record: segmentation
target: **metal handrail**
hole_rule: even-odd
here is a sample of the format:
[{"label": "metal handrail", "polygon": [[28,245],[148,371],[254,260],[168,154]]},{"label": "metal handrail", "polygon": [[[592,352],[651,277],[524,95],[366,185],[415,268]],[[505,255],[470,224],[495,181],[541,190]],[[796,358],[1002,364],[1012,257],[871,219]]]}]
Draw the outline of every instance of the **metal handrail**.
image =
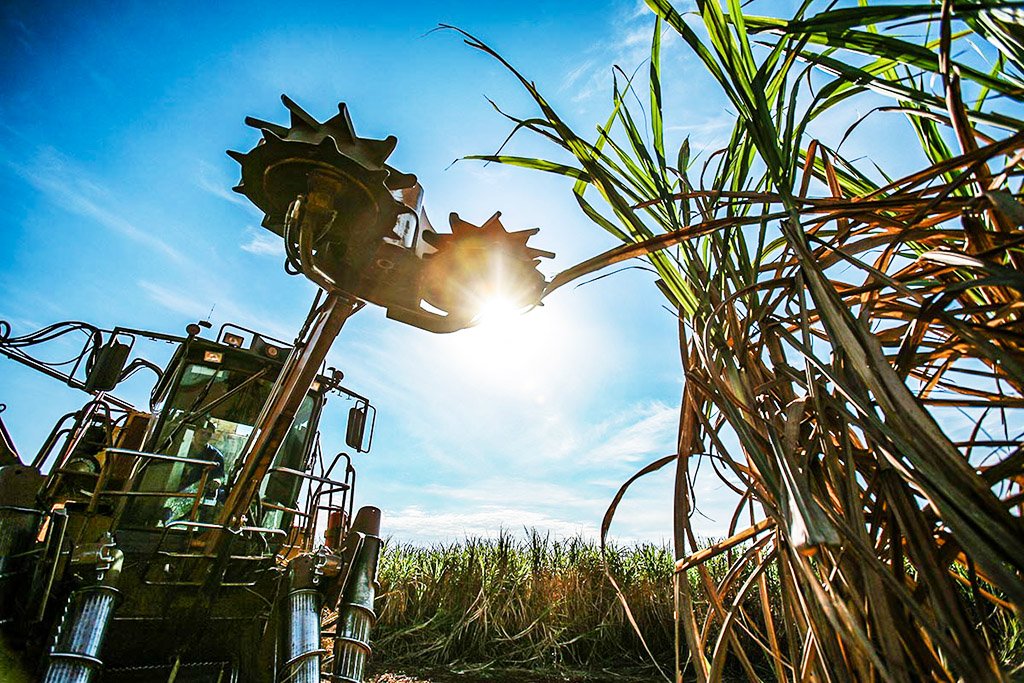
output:
[{"label": "metal handrail", "polygon": [[[167,455],[120,448],[104,449],[108,455],[125,455],[138,458],[140,462],[136,463],[126,481],[122,491],[105,491],[106,482],[110,479],[111,469],[105,462],[90,503],[90,510],[94,510],[102,496],[125,499],[154,497],[175,498],[193,498],[193,504],[189,512],[189,518],[194,518],[204,497],[210,469],[216,467],[218,463],[210,460]],[[137,479],[145,470],[142,461],[154,461],[160,463],[181,463],[202,469],[195,492],[184,492],[176,490],[133,491]]]},{"label": "metal handrail", "polygon": [[[234,529],[220,524],[187,520],[176,520],[165,525],[156,546],[144,563],[142,572],[143,580],[147,585],[174,585],[178,586],[201,585],[202,581],[155,581],[146,578],[154,561],[158,556],[167,558],[212,561],[217,557],[203,552],[181,552],[161,550],[171,528],[187,528],[210,531],[218,530],[226,532],[234,537],[249,533],[274,536],[288,536],[283,530],[269,527],[244,526]],[[247,562],[257,562],[269,560],[274,557],[276,552],[262,555],[228,555],[229,560]],[[256,582],[224,582],[219,585],[226,587],[239,587],[252,586]]]},{"label": "metal handrail", "polygon": [[285,467],[275,467],[268,470],[267,475],[277,472],[291,475],[305,479],[325,484],[331,484],[336,486],[345,487],[340,490],[348,490],[348,485],[340,481],[324,477],[319,477],[315,475],[291,468]]},{"label": "metal handrail", "polygon": [[[305,522],[300,526],[292,526],[293,530],[300,527],[303,531],[304,535],[308,535],[315,526],[315,521],[320,510],[338,510],[345,513],[344,501],[341,506],[321,505],[320,500],[325,496],[332,496],[336,493],[345,493],[351,488],[350,484],[325,476],[318,476],[308,472],[286,467],[280,466],[269,469],[265,476],[276,473],[304,480],[310,485],[307,491],[308,500],[305,511],[298,509],[267,502],[261,503],[262,507],[272,510],[282,511],[296,516]],[[329,476],[333,468],[333,465],[324,473]],[[336,457],[335,462],[340,458]]]},{"label": "metal handrail", "polygon": [[171,462],[177,462],[197,464],[217,464],[212,461],[201,459],[176,456],[172,456],[156,453],[152,453],[120,448],[109,448],[104,451],[109,454],[116,454],[131,455],[148,459]]},{"label": "metal handrail", "polygon": [[[307,490],[307,511],[305,515],[306,522],[302,529],[302,538],[309,539],[314,534],[317,520],[321,511],[340,511],[347,519],[351,519],[355,485],[354,470],[351,465],[351,458],[347,453],[341,452],[335,455],[328,466],[324,469],[322,455],[318,452],[322,477],[310,480]],[[346,463],[344,483],[329,478],[337,465],[342,459]],[[332,497],[336,493],[342,493],[342,499],[340,505],[334,506]],[[325,495],[329,499],[326,506],[321,505],[321,500]],[[324,478],[333,486],[324,490]],[[315,480],[318,485],[314,488],[313,484]]]}]

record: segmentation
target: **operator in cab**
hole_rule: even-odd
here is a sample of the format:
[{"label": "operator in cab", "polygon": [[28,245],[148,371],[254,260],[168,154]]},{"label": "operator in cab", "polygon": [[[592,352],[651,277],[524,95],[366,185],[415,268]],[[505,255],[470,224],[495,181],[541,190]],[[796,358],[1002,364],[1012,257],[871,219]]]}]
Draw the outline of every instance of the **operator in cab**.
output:
[{"label": "operator in cab", "polygon": [[[223,454],[215,447],[210,442],[216,430],[214,423],[208,417],[195,427],[187,457],[197,460],[203,460],[216,463],[214,467],[208,469],[206,489],[209,491],[223,483],[225,476],[225,464]],[[183,489],[198,483],[202,475],[203,467],[190,467],[184,472],[181,483]]]},{"label": "operator in cab", "polygon": [[[212,420],[205,417],[193,424],[186,425],[186,429],[191,428],[192,436],[186,456],[191,460],[210,462],[213,466],[203,466],[199,464],[188,464],[182,473],[179,485],[179,493],[196,494],[205,471],[207,473],[199,509],[199,521],[207,521],[212,514],[212,508],[223,501],[222,487],[225,479],[225,459],[220,450],[210,443],[217,429]],[[169,500],[165,508],[165,522],[183,519],[189,516],[194,503],[194,497],[176,497]]]}]

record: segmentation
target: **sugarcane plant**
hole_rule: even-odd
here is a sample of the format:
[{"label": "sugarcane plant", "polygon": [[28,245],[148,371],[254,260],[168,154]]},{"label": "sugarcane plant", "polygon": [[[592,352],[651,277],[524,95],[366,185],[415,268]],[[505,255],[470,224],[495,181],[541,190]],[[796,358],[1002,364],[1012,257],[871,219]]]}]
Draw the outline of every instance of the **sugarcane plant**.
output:
[{"label": "sugarcane plant", "polygon": [[[551,160],[497,153],[473,157],[539,170],[572,178],[574,197],[587,218],[623,243],[557,275],[545,293],[616,263],[639,258],[658,274],[658,288],[678,313],[680,349],[685,376],[676,452],[650,464],[636,475],[675,465],[677,675],[720,681],[728,667],[752,680],[831,681],[1006,680],[1013,663],[1001,644],[1004,630],[1017,627],[1024,596],[1024,435],[1020,418],[1024,400],[1024,205],[1021,200],[1024,147],[1024,9],[1017,3],[943,1],[845,6],[804,1],[790,19],[756,16],[737,0],[699,0],[688,17],[664,0],[646,0],[655,17],[646,93],[624,70],[616,80],[611,114],[593,138],[576,133],[530,81],[488,45],[465,33],[466,42],[502,62],[533,98],[540,114],[505,117],[559,149]],[[727,99],[734,121],[728,145],[699,159],[686,139],[671,159],[666,144],[663,82],[679,74],[662,71],[661,46],[664,37],[678,40]],[[824,113],[857,103],[866,112],[853,127],[907,124],[909,144],[894,147],[891,158],[847,159],[838,144],[812,135]],[[726,540],[702,548],[692,473],[703,460],[720,473],[739,499]],[[905,164],[909,145],[924,152],[919,169],[898,174],[888,169]],[[705,564],[724,555],[732,564],[725,576],[712,577]],[[601,531],[605,534],[627,482],[608,511]]]}]

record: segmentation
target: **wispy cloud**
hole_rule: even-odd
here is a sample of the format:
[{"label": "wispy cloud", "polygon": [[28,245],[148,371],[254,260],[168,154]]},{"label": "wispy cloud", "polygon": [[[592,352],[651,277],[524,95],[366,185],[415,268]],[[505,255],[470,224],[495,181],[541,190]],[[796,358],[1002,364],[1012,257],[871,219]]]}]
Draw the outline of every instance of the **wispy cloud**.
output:
[{"label": "wispy cloud", "polygon": [[34,32],[30,30],[22,20],[14,16],[8,16],[5,22],[10,29],[8,36],[13,35],[14,39],[21,45],[25,52],[32,54],[36,52],[35,45],[37,38]]},{"label": "wispy cloud", "polygon": [[625,15],[632,19],[637,19],[637,18],[650,16],[651,11],[645,0],[635,0],[635,1],[631,9],[631,14]]},{"label": "wispy cloud", "polygon": [[[387,373],[367,373],[359,379],[366,392],[392,405],[402,417],[404,430],[422,447],[421,455],[454,476],[477,477],[492,463],[509,470],[565,461],[578,449],[580,417],[608,371],[603,359],[613,356],[614,335],[554,304],[526,315],[510,329],[465,331],[450,335],[431,335],[395,325],[345,340],[338,350],[339,367],[352,367],[350,358],[359,358],[359,368],[389,368]],[[458,434],[458,441],[444,448],[436,447],[437,434]]]},{"label": "wispy cloud", "polygon": [[35,189],[44,194],[50,202],[68,211],[90,219],[110,230],[161,253],[179,263],[183,260],[182,255],[166,242],[139,226],[122,214],[123,208],[117,198],[99,182],[95,181],[69,158],[52,147],[44,147],[29,166],[24,166],[11,162],[10,167]]},{"label": "wispy cloud", "polygon": [[204,318],[209,314],[210,308],[208,302],[180,291],[176,291],[166,287],[147,281],[139,281],[138,286],[156,303],[169,310],[187,317],[199,319]]},{"label": "wispy cloud", "polygon": [[[515,533],[534,528],[555,538],[579,536],[596,541],[605,511],[621,481],[603,490],[582,487],[579,476],[555,485],[546,474],[530,481],[505,477],[459,486],[450,485],[425,487],[420,492],[427,497],[416,504],[386,509],[385,528],[399,538],[419,541],[450,540],[466,536],[495,537],[503,530]],[[636,484],[618,506],[609,535],[610,540],[620,542],[658,542],[670,539],[672,527],[672,470],[666,469]],[[703,535],[721,535],[727,527],[730,514],[713,506],[711,510],[718,517],[711,522],[702,519],[695,527]],[[391,498],[408,499],[403,494]]]},{"label": "wispy cloud", "polygon": [[[653,15],[643,1],[632,5],[628,5],[613,19],[608,31],[608,38],[595,44],[586,59],[566,75],[560,90],[573,92],[573,101],[579,103],[597,96],[607,95],[612,79],[612,66],[617,65],[629,73],[649,59],[653,20]],[[671,49],[671,44],[664,44],[663,50]]]},{"label": "wispy cloud", "polygon": [[588,59],[579,65],[567,74],[562,85],[561,90],[570,90],[583,77],[589,75],[595,64],[594,59]]},{"label": "wispy cloud", "polygon": [[592,512],[597,511],[601,503],[583,492],[575,482],[557,483],[546,478],[537,477],[535,472],[522,471],[519,476],[493,476],[486,479],[473,481],[471,485],[430,484],[423,487],[423,492],[443,500],[479,504],[507,504],[513,501],[525,507],[544,510],[553,508]]},{"label": "wispy cloud", "polygon": [[636,462],[646,458],[658,457],[675,451],[675,445],[679,408],[658,402],[636,406],[610,423],[599,426],[592,435],[596,443],[581,455],[586,462],[594,464],[609,463]]},{"label": "wispy cloud", "polygon": [[242,250],[253,254],[280,257],[284,256],[284,248],[282,239],[264,230],[260,230],[248,228],[245,233],[249,236],[249,241],[241,245]]},{"label": "wispy cloud", "polygon": [[691,134],[701,139],[709,137],[731,129],[736,118],[728,114],[724,113],[718,117],[705,119],[697,122],[666,126],[666,131],[679,131]]},{"label": "wispy cloud", "polygon": [[41,329],[43,325],[34,319],[13,315],[0,309],[0,319],[8,322],[11,326],[12,336],[19,336],[23,334]]},{"label": "wispy cloud", "polygon": [[458,538],[495,537],[504,529],[516,533],[526,529],[536,529],[548,532],[559,538],[578,536],[592,538],[597,535],[596,527],[556,517],[525,507],[509,507],[491,505],[464,512],[445,512],[441,513],[418,506],[384,510],[384,523],[389,535],[400,540],[412,540],[418,543],[426,542],[447,541]]},{"label": "wispy cloud", "polygon": [[195,176],[195,183],[202,190],[216,197],[233,204],[251,209],[259,213],[252,204],[241,195],[228,189],[238,181],[233,182],[224,174],[219,171],[217,167],[205,160],[196,160],[197,172]]},{"label": "wispy cloud", "polygon": [[[691,162],[702,156],[725,147],[728,143],[734,123],[736,117],[724,112],[720,116],[704,118],[690,114],[692,122],[665,126],[666,133],[689,139],[692,151]],[[698,162],[698,169],[702,162]],[[691,180],[696,181],[692,175]],[[684,115],[683,120],[687,120]]]},{"label": "wispy cloud", "polygon": [[152,301],[168,310],[196,320],[205,319],[214,310],[218,319],[226,321],[240,321],[245,325],[282,339],[290,339],[296,331],[287,329],[271,316],[257,314],[239,305],[228,297],[222,290],[206,287],[198,283],[191,283],[187,286],[174,288],[141,279],[137,285]]}]

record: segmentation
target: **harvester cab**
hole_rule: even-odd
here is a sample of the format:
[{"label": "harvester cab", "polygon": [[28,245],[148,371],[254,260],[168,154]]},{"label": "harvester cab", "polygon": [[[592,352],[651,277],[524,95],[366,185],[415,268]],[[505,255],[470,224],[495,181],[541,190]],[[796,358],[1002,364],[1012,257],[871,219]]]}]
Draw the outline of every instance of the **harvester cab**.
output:
[{"label": "harvester cab", "polygon": [[[128,329],[101,330],[76,323],[58,324],[40,332],[13,338],[6,323],[0,323],[0,353],[94,394],[82,409],[62,416],[32,461],[23,461],[1,420],[5,459],[0,468],[0,623],[7,627],[8,644],[23,652],[29,670],[49,680],[167,680],[173,670],[177,680],[262,680],[282,666],[276,643],[287,636],[275,599],[288,589],[289,565],[302,555],[317,556],[318,567],[307,560],[309,584],[336,582],[315,592],[317,606],[331,596],[336,607],[342,588],[337,577],[345,551],[351,564],[358,546],[377,534],[375,508],[364,509],[358,530],[352,534],[355,470],[348,452],[327,457],[318,440],[320,423],[330,396],[340,396],[347,405],[345,441],[351,451],[369,451],[376,413],[369,400],[341,385],[342,373],[333,369],[316,375],[241,521],[220,556],[204,551],[230,489],[232,474],[291,351],[289,344],[235,325],[223,325],[216,341],[200,337],[200,325],[190,325],[186,337]],[[34,346],[58,341],[83,331],[87,339],[70,374],[36,357]],[[122,379],[144,366],[156,375],[148,410],[141,410],[109,393]],[[126,363],[137,338],[171,342],[177,346],[165,369],[141,359]],[[320,644],[307,643],[308,656],[321,656]]]},{"label": "harvester cab", "polygon": [[[157,528],[178,521],[213,523],[229,489],[229,474],[233,472],[245,445],[259,422],[261,412],[290,349],[285,343],[236,326],[223,327],[216,342],[192,335],[182,342],[152,394],[152,405],[161,407],[143,434],[139,450],[155,456],[141,468],[132,482],[132,492],[142,494],[126,500],[117,516],[122,527]],[[339,385],[340,373],[318,376],[303,399],[253,500],[245,521],[251,526],[279,529],[289,534],[285,540],[270,539],[271,545],[294,550],[306,549],[322,503],[335,514],[336,521],[351,519],[351,509],[319,500],[320,495],[338,494],[346,501],[354,472],[348,454],[342,453],[325,463],[316,435],[327,397],[334,392],[354,402],[349,414],[373,416],[373,408],[367,399]],[[307,511],[295,509],[300,492],[314,471],[343,477],[342,483],[320,488]],[[349,419],[346,440],[349,447],[361,452],[368,450],[372,427],[367,432],[365,421]]]},{"label": "harvester cab", "polygon": [[[308,317],[291,345],[237,326],[224,326],[214,340],[204,338],[197,323],[182,337],[125,328],[102,330],[80,323],[62,323],[19,338],[0,320],[0,353],[92,394],[86,406],[59,421],[33,461],[23,462],[0,418],[0,624],[46,683],[106,681],[231,681],[319,683],[326,674],[332,681],[361,683],[370,649],[380,538],[380,510],[369,505],[353,511],[354,469],[347,453],[327,458],[316,437],[328,395],[337,392],[350,401],[344,442],[354,452],[369,450],[376,414],[367,399],[341,386],[341,372],[324,369],[326,356],[346,320],[369,302],[387,309],[388,317],[431,332],[451,332],[476,324],[482,306],[497,296],[521,309],[539,305],[546,283],[537,266],[549,253],[526,244],[537,229],[507,232],[496,214],[478,226],[450,214],[451,233],[436,233],[425,216],[418,180],[386,163],[398,140],[358,137],[343,103],[333,117],[321,123],[285,96],[289,126],[247,118],[263,137],[248,153],[228,152],[241,166],[242,183],[235,188],[264,213],[263,226],[283,239],[287,273],[302,275],[319,287]],[[40,360],[25,349],[83,332],[87,340],[69,369]],[[148,371],[157,375],[149,410],[139,410],[109,392],[135,373]],[[165,369],[132,354],[138,338],[175,343],[177,349]]]}]

